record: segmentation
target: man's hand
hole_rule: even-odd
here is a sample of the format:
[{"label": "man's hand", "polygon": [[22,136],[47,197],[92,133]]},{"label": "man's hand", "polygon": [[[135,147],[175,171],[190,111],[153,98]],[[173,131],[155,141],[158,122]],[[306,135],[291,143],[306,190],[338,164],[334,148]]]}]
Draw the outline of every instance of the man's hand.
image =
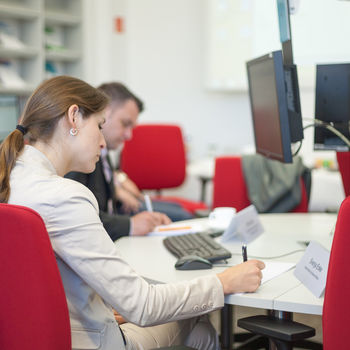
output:
[{"label": "man's hand", "polygon": [[136,236],[145,235],[153,231],[156,226],[161,225],[166,225],[171,223],[170,218],[164,214],[157,212],[148,212],[144,211],[135,215],[131,217],[132,230],[131,234]]},{"label": "man's hand", "polygon": [[114,178],[114,182],[117,187],[122,188],[126,191],[128,192],[136,198],[142,201],[144,199],[143,195],[135,183],[124,173],[122,173],[124,176],[123,180],[121,183],[118,179],[118,173],[116,170],[113,174]]},{"label": "man's hand", "polygon": [[261,270],[264,269],[265,265],[262,261],[256,260],[250,260],[248,261],[229,268],[222,272],[217,275],[221,282],[223,286],[224,294],[227,294],[243,292],[253,292],[259,287],[261,282],[262,274]]},{"label": "man's hand", "polygon": [[116,187],[116,191],[117,197],[122,203],[122,207],[125,213],[132,214],[138,212],[141,205],[141,202],[129,192],[127,191],[122,187]]}]

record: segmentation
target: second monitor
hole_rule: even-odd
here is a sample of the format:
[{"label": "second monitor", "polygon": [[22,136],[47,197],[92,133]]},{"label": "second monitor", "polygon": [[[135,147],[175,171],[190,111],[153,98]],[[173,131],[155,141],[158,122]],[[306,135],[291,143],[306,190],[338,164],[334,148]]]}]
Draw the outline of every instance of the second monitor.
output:
[{"label": "second monitor", "polygon": [[256,148],[256,152],[268,157],[282,162],[289,163],[293,162],[291,147],[291,143],[303,140],[303,130],[301,114],[297,73],[295,65],[283,65],[283,57],[281,51],[276,51],[247,62],[249,92]]},{"label": "second monitor", "polygon": [[[341,133],[348,139],[350,139],[350,63],[342,64],[329,64],[317,65],[316,82],[315,114],[315,118],[327,124],[329,124],[335,129]],[[326,150],[347,151],[350,149],[343,140],[328,129],[317,127],[314,132],[314,150]]]}]

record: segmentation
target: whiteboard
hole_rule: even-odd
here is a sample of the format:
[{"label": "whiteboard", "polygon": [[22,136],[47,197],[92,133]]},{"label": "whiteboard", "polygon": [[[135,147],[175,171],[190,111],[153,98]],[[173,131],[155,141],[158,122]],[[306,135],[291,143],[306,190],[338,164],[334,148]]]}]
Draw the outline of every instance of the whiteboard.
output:
[{"label": "whiteboard", "polygon": [[[246,61],[272,51],[281,49],[279,35],[277,9],[277,0],[206,0],[206,21],[207,25],[206,46],[206,87],[210,89],[234,91],[247,89],[246,69],[245,65]],[[350,37],[350,1],[330,0],[293,0],[297,12],[291,16],[291,29],[294,57],[294,61],[298,66],[300,86],[314,86],[314,66],[318,63],[329,63],[350,62],[350,45],[348,41]]]}]

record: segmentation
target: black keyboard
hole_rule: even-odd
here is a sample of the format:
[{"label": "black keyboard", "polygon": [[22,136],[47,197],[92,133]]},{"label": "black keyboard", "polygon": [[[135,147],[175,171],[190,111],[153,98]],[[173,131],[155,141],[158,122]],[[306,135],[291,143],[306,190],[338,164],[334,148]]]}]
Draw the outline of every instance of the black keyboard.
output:
[{"label": "black keyboard", "polygon": [[188,234],[173,236],[166,237],[163,241],[166,248],[174,255],[179,258],[189,255],[195,255],[201,257],[210,261],[211,262],[230,258],[232,256],[231,252],[226,249],[206,233],[196,233],[192,234]]}]

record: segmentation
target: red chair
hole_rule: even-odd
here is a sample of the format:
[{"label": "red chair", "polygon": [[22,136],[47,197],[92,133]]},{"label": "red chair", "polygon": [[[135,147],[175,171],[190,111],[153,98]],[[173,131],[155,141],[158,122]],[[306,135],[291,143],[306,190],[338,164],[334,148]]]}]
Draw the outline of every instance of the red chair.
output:
[{"label": "red chair", "polygon": [[323,342],[324,350],[343,349],[348,349],[349,339],[350,309],[350,280],[348,277],[349,255],[350,237],[349,233],[350,229],[350,198],[346,198],[341,205],[338,216],[330,256],[324,300],[322,321],[323,325]]},{"label": "red chair", "polygon": [[[220,157],[216,158],[213,188],[213,208],[228,206],[235,207],[238,212],[251,204],[249,199],[242,168],[240,156],[227,156],[225,157]],[[301,178],[302,198],[300,204],[291,211],[293,212],[308,212],[308,198],[305,186]]]},{"label": "red chair", "polygon": [[345,194],[345,196],[349,196],[350,194],[350,152],[337,152],[337,159],[339,170],[341,174],[343,186]]},{"label": "red chair", "polygon": [[[121,157],[121,168],[136,184],[140,190],[156,190],[159,194],[162,189],[176,188],[183,184],[186,176],[186,165],[185,148],[181,128],[175,125],[151,124],[142,124],[134,128],[132,140],[125,142]],[[193,201],[183,198],[157,195],[156,199],[169,201],[178,203],[185,209],[192,213],[199,209],[207,209],[207,207],[203,202]]]},{"label": "red chair", "polygon": [[1,288],[0,309],[0,349],[17,350],[71,350],[71,335],[68,309],[65,294],[56,261],[44,223],[39,214],[29,208],[1,203],[0,208],[0,284]]}]

